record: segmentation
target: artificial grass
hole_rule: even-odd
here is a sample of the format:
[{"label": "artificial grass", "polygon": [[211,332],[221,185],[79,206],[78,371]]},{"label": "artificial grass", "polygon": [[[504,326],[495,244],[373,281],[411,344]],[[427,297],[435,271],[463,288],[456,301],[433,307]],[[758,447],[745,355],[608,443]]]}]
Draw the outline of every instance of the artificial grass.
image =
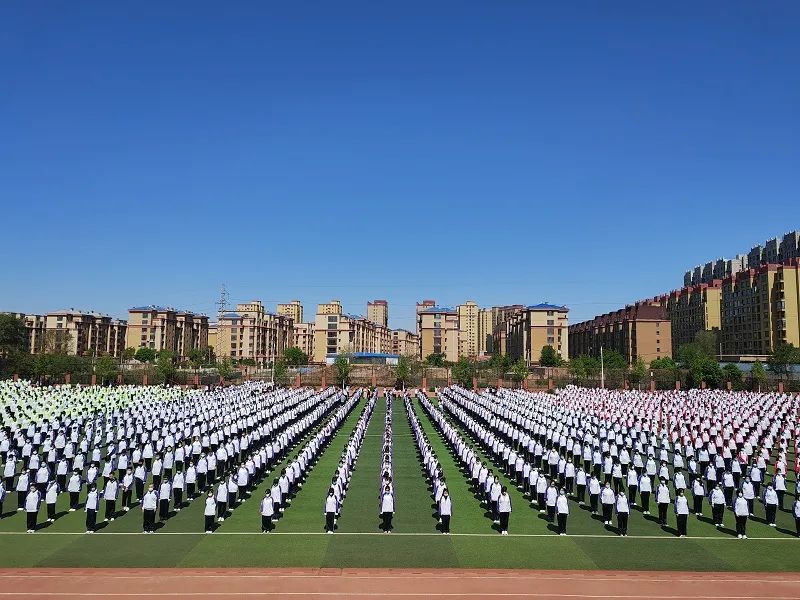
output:
[{"label": "artificial grass", "polygon": [[[141,527],[141,509],[134,508],[94,535],[83,535],[85,513],[66,513],[67,494],[60,496],[58,521],[33,535],[25,535],[25,514],[16,511],[15,494],[9,494],[5,504],[6,518],[0,520],[0,566],[155,567],[295,566],[300,567],[431,567],[573,569],[647,569],[761,571],[796,571],[800,565],[800,541],[789,534],[795,530],[789,512],[779,512],[777,531],[752,518],[748,525],[748,540],[737,540],[730,530],[720,531],[710,523],[689,517],[689,538],[679,539],[668,529],[675,526],[672,512],[667,530],[636,510],[631,513],[628,538],[621,538],[572,502],[567,537],[557,537],[521,493],[509,485],[514,507],[508,537],[498,535],[452,454],[416,399],[414,409],[444,469],[453,501],[452,536],[437,535],[431,499],[402,400],[394,400],[393,411],[395,485],[397,500],[393,536],[378,533],[378,484],[385,401],[378,399],[343,506],[336,535],[321,535],[323,527],[322,504],[340,453],[363,408],[363,399],[350,413],[309,474],[303,486],[270,535],[261,535],[258,503],[274,477],[274,470],[212,535],[202,535],[202,497],[171,517],[155,536],[137,534]],[[726,511],[726,525],[732,527],[732,515]],[[763,517],[763,507],[756,503],[756,514]]]}]

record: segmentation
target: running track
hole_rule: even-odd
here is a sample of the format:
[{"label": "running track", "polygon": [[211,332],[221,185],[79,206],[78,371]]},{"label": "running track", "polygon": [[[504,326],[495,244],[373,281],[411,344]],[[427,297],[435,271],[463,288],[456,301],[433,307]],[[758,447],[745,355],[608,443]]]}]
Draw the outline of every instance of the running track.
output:
[{"label": "running track", "polygon": [[95,598],[129,598],[156,599],[199,598],[205,600],[245,598],[290,598],[294,599],[345,598],[454,598],[487,599],[514,598],[559,599],[563,598],[677,600],[761,600],[776,599],[795,600],[800,597],[800,574],[577,571],[503,571],[368,569],[75,569],[0,569],[0,597],[29,600]]}]

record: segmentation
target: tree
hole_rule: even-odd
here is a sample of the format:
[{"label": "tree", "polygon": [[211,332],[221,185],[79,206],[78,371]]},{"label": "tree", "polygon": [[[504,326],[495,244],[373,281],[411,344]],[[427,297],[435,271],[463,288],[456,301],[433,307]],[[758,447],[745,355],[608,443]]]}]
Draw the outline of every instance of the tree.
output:
[{"label": "tree", "polygon": [[447,363],[445,359],[445,355],[441,353],[432,353],[425,358],[425,362],[428,366],[437,367],[446,367]]},{"label": "tree", "polygon": [[49,354],[68,354],[73,338],[72,332],[62,329],[49,329],[45,331],[44,342],[44,353]]},{"label": "tree", "polygon": [[251,358],[247,357],[249,358],[243,358],[238,361],[239,364],[244,366],[255,367],[257,363],[255,359]]},{"label": "tree", "polygon": [[647,376],[647,365],[641,357],[637,357],[637,359],[635,360],[630,372],[630,379],[632,384],[638,384],[644,380]]},{"label": "tree", "polygon": [[399,357],[395,372],[396,379],[398,384],[405,388],[406,383],[410,381],[412,374],[413,367],[411,357],[403,355]]},{"label": "tree", "polygon": [[204,353],[201,348],[195,347],[190,350],[187,355],[187,358],[192,367],[196,369],[200,367],[203,362],[204,358]]},{"label": "tree", "polygon": [[696,333],[695,338],[695,342],[703,354],[711,358],[717,358],[719,350],[718,337],[714,331],[702,330]]},{"label": "tree", "polygon": [[511,372],[515,380],[522,386],[522,382],[526,379],[529,373],[528,365],[524,359],[520,358],[520,359],[513,363],[510,367]]},{"label": "tree", "polygon": [[475,368],[474,363],[465,357],[461,357],[452,367],[452,377],[463,387],[468,388],[472,388],[472,381],[475,374]]},{"label": "tree", "polygon": [[502,377],[511,367],[511,359],[506,355],[501,354],[493,354],[488,362],[488,366],[495,371],[498,377]]},{"label": "tree", "polygon": [[676,362],[670,357],[660,357],[652,360],[650,366],[651,370],[674,370],[678,367]]},{"label": "tree", "polygon": [[141,347],[136,350],[134,358],[141,363],[150,363],[154,362],[156,358],[156,354],[155,350],[148,347]]},{"label": "tree", "polygon": [[737,365],[733,364],[727,364],[722,368],[725,380],[730,382],[734,386],[740,384],[742,380],[742,371]]},{"label": "tree", "polygon": [[172,352],[167,350],[163,350],[158,353],[156,364],[156,371],[163,379],[165,383],[169,383],[176,370],[174,364],[174,356]]},{"label": "tree", "polygon": [[95,374],[99,383],[102,385],[112,381],[116,375],[118,371],[116,360],[112,356],[105,354],[98,358],[95,364]]},{"label": "tree", "polygon": [[557,367],[562,366],[563,362],[561,357],[551,345],[546,345],[542,348],[540,356],[539,364],[544,367]]},{"label": "tree", "polygon": [[134,359],[137,351],[137,349],[133,347],[127,347],[123,352],[123,359],[126,361],[130,361],[128,360]]},{"label": "tree", "polygon": [[800,361],[800,354],[793,344],[787,343],[781,343],[776,345],[772,353],[767,360],[769,370],[780,377],[786,377],[793,371],[794,365]]},{"label": "tree", "polygon": [[696,356],[689,366],[690,385],[697,386],[704,382],[711,387],[718,387],[723,378],[723,373],[718,363],[713,358],[703,355]]},{"label": "tree", "polygon": [[17,318],[10,314],[0,314],[0,357],[6,357],[13,353],[18,352],[27,351],[26,345],[27,339],[26,325],[23,319]]},{"label": "tree", "polygon": [[275,382],[281,385],[285,385],[288,381],[288,376],[289,376],[287,364],[283,358],[278,358],[280,359],[276,360],[273,366],[273,378]]},{"label": "tree", "polygon": [[295,366],[295,367],[308,364],[308,355],[299,348],[295,347],[291,347],[286,349],[284,356],[286,363],[291,366]]},{"label": "tree", "polygon": [[604,350],[603,357],[603,368],[607,370],[624,370],[628,368],[627,362],[623,355],[619,351],[612,349]]},{"label": "tree", "polygon": [[767,382],[767,376],[763,364],[758,360],[753,363],[750,371],[751,377],[753,383],[757,388],[760,392],[761,387]]},{"label": "tree", "polygon": [[341,387],[344,388],[351,372],[352,368],[349,355],[345,353],[341,353],[336,356],[334,363],[338,382],[341,382]]},{"label": "tree", "polygon": [[583,355],[576,357],[570,361],[570,370],[575,377],[582,379],[592,376],[595,376],[600,373],[600,362],[598,358],[587,355]]},{"label": "tree", "polygon": [[222,379],[231,379],[236,372],[230,360],[225,358],[221,363],[217,364],[217,370],[219,374]]}]

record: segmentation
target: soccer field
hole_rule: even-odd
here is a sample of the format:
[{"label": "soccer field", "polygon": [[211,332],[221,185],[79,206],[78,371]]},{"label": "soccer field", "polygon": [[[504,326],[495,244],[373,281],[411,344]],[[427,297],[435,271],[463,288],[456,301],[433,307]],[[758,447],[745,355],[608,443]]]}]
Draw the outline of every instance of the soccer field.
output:
[{"label": "soccer field", "polygon": [[[515,487],[509,486],[514,505],[508,536],[500,536],[435,428],[416,399],[412,405],[446,473],[453,503],[452,536],[438,534],[434,506],[402,400],[393,402],[395,511],[394,532],[387,536],[379,532],[377,488],[383,425],[387,404],[380,398],[373,413],[344,504],[336,535],[324,535],[323,500],[342,451],[366,401],[362,400],[351,412],[270,535],[261,535],[258,502],[273,479],[268,476],[212,535],[203,534],[203,501],[197,500],[165,521],[155,536],[141,535],[142,513],[138,507],[100,528],[96,535],[84,534],[84,512],[68,512],[66,493],[59,499],[59,515],[54,524],[41,526],[35,535],[25,535],[25,514],[16,510],[16,494],[9,494],[4,505],[5,516],[0,522],[0,567],[234,567],[437,567],[561,569],[664,569],[710,571],[791,571],[800,568],[800,540],[794,536],[794,524],[789,512],[779,512],[777,529],[765,525],[763,507],[756,505],[756,517],[748,524],[748,540],[738,540],[732,528],[732,515],[726,511],[726,527],[719,531],[708,519],[690,517],[688,539],[675,537],[673,514],[666,529],[658,526],[654,517],[632,511],[628,538],[623,538],[572,502],[568,537],[559,537]],[[45,520],[43,506],[40,523]]]}]

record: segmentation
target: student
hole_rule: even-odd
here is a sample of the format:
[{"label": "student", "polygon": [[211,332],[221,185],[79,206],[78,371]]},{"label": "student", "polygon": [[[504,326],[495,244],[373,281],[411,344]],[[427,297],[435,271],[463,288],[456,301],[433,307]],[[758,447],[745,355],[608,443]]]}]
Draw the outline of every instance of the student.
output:
[{"label": "student", "polygon": [[31,485],[23,503],[27,518],[27,533],[34,533],[37,526],[37,517],[42,498],[40,493],[35,485]]},{"label": "student", "polygon": [[740,490],[734,503],[734,511],[736,523],[737,539],[747,539],[746,532],[746,526],[749,513],[749,509],[747,501],[743,496],[743,492]]},{"label": "student", "polygon": [[610,483],[606,482],[601,492],[600,499],[601,501],[603,520],[604,525],[611,525],[612,513],[616,499],[614,492],[611,487]]},{"label": "student", "polygon": [[778,508],[779,502],[778,494],[774,489],[771,483],[766,486],[763,499],[767,522],[770,527],[776,527],[776,513]]},{"label": "student", "polygon": [[228,493],[227,484],[224,478],[219,484],[216,491],[217,513],[217,521],[221,523],[225,521],[225,515],[227,508]]},{"label": "student", "polygon": [[152,484],[150,484],[147,491],[142,498],[143,520],[143,533],[150,534],[154,532],[155,526],[155,520],[156,510],[158,506],[158,494],[154,489]]},{"label": "student", "polygon": [[[261,524],[262,533],[270,533],[273,527],[272,520],[275,513],[274,504],[268,488],[260,504]],[[213,519],[213,512],[212,517]]]},{"label": "student", "polygon": [[508,493],[506,486],[502,486],[501,493],[498,499],[498,508],[501,533],[503,535],[508,535],[508,527],[510,515],[512,508],[511,498]]},{"label": "student", "polygon": [[445,488],[442,494],[442,496],[439,502],[439,513],[441,520],[441,529],[443,534],[449,535],[450,531],[450,523],[452,512],[452,502],[447,489]]},{"label": "student", "polygon": [[70,512],[75,512],[79,505],[79,499],[82,486],[82,482],[79,470],[74,470],[67,485],[67,490],[70,497]]},{"label": "student", "polygon": [[216,502],[214,498],[214,494],[212,490],[209,490],[206,495],[204,509],[204,529],[207,534],[213,533],[213,525],[216,512]]},{"label": "student", "polygon": [[174,502],[174,507],[176,512],[180,512],[183,505],[183,500],[185,485],[185,476],[182,471],[178,470],[175,474],[172,480],[172,487]]},{"label": "student", "polygon": [[55,520],[56,514],[56,505],[60,488],[56,480],[53,479],[48,482],[45,493],[45,500],[47,508],[47,522],[52,524]]},{"label": "student", "polygon": [[599,479],[593,474],[590,479],[588,489],[589,487],[590,507],[592,516],[597,514],[599,498],[600,497],[601,489]]},{"label": "student", "polygon": [[[622,491],[616,496],[616,509],[618,524],[618,531],[620,536],[627,537],[628,522],[629,518],[630,507],[628,499]],[[632,470],[628,473],[635,472],[635,471]]]},{"label": "student", "polygon": [[124,512],[128,512],[130,509],[133,487],[133,472],[131,468],[127,468],[122,478],[122,508]]},{"label": "student", "polygon": [[116,501],[118,493],[119,484],[114,475],[110,474],[106,481],[103,497],[105,501],[105,522],[113,521],[115,519],[116,505]]},{"label": "student", "polygon": [[743,494],[743,496],[748,503],[750,517],[754,516],[753,510],[754,508],[755,493],[755,489],[753,484],[748,477],[744,477],[741,487]]},{"label": "student", "polygon": [[660,483],[656,491],[656,499],[659,514],[658,523],[664,527],[667,523],[667,510],[671,500],[670,496],[670,492],[665,479],[662,478]]},{"label": "student", "polygon": [[547,518],[550,523],[555,523],[557,510],[556,509],[557,499],[559,495],[558,489],[556,486],[555,478],[551,481],[546,493]]},{"label": "student", "polygon": [[687,525],[689,510],[688,501],[682,489],[677,492],[674,504],[674,508],[676,516],[677,525],[677,529],[679,537],[686,537],[687,533]]},{"label": "student", "polygon": [[719,528],[723,526],[723,522],[725,507],[725,499],[724,494],[719,483],[717,483],[710,495],[710,501],[712,512],[712,519],[716,527]]},{"label": "student", "polygon": [[93,534],[96,529],[97,512],[99,511],[100,501],[100,494],[98,493],[96,485],[92,485],[88,491],[86,503],[84,509],[86,513],[86,534]]},{"label": "student", "polygon": [[327,533],[332,534],[335,528],[335,521],[338,510],[338,504],[333,486],[331,487],[325,500],[324,513],[326,519],[325,524],[325,529]]},{"label": "student", "polygon": [[159,487],[159,518],[163,523],[169,516],[169,507],[172,489],[171,481],[164,476]]},{"label": "student", "polygon": [[18,507],[16,511],[24,511],[25,502],[27,494],[30,492],[30,476],[28,471],[23,470],[18,477],[16,485]]},{"label": "student", "polygon": [[569,513],[569,505],[565,489],[562,488],[556,502],[557,520],[558,534],[564,537],[567,533],[567,520]]},{"label": "student", "polygon": [[702,510],[703,500],[706,494],[706,491],[701,478],[697,477],[692,484],[693,510],[698,519],[702,516]]},{"label": "student", "polygon": [[647,473],[643,473],[639,479],[639,490],[642,508],[642,515],[650,515],[649,507],[652,490],[652,481],[650,477]]},{"label": "student", "polygon": [[786,480],[785,476],[782,471],[777,471],[773,479],[773,486],[777,494],[779,508],[782,512],[784,509],[784,497],[787,491],[786,484]]},{"label": "student", "polygon": [[800,496],[797,496],[792,508],[792,513],[794,517],[796,529],[796,536],[800,537]]},{"label": "student", "polygon": [[392,519],[394,511],[394,501],[390,486],[386,484],[381,500],[381,513],[382,525],[381,525],[383,532],[387,534],[391,533],[392,523]]},{"label": "student", "polygon": [[6,494],[6,490],[4,482],[0,479],[0,519],[4,518],[3,517],[3,503],[5,499]]}]

